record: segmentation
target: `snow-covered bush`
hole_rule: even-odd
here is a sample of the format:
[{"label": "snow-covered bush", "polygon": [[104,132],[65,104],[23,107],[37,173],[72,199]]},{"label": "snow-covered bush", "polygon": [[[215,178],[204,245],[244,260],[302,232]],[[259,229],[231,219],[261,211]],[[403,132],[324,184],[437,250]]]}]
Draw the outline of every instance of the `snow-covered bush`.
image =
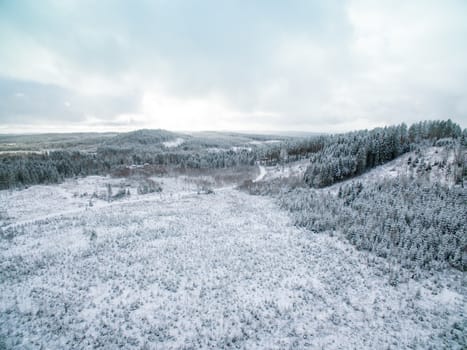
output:
[{"label": "snow-covered bush", "polygon": [[160,184],[153,180],[148,178],[144,179],[142,179],[139,184],[137,189],[137,193],[141,195],[144,194],[156,192],[161,192],[162,188]]}]

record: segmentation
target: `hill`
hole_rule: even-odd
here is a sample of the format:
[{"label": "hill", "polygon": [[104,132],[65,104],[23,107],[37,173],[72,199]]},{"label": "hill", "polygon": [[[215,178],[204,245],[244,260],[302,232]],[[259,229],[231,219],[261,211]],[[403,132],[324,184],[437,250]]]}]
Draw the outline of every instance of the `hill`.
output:
[{"label": "hill", "polygon": [[119,134],[103,142],[102,146],[112,146],[124,148],[141,147],[158,147],[162,148],[164,142],[172,141],[178,138],[185,138],[189,137],[188,135],[172,132],[166,130],[158,129],[153,130],[145,129]]},{"label": "hill", "polygon": [[386,258],[398,266],[393,278],[396,284],[401,267],[411,270],[414,277],[421,273],[419,269],[443,269],[450,266],[467,272],[467,208],[466,204],[467,192],[466,180],[467,148],[455,139],[443,139],[434,146],[420,144],[413,150],[357,176],[319,189],[309,188],[304,180],[309,166],[309,160],[302,161],[265,168],[266,174],[261,182],[242,187],[255,194],[274,194],[282,207],[290,211],[297,225],[305,227],[312,232],[336,235],[349,241],[359,249],[368,250],[381,257]]}]

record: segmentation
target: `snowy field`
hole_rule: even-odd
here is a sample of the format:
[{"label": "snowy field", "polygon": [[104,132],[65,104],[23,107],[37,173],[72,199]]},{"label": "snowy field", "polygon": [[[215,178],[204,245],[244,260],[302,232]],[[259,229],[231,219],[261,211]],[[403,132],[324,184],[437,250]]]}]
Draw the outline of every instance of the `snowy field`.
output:
[{"label": "snowy field", "polygon": [[[0,347],[24,349],[189,349],[193,348],[340,349],[462,348],[466,335],[462,334],[467,318],[467,288],[463,272],[449,270],[418,281],[408,279],[394,287],[388,283],[389,268],[384,260],[375,258],[334,237],[313,234],[293,226],[286,212],[280,210],[271,198],[252,196],[229,187],[215,189],[215,194],[197,194],[194,182],[173,178],[158,179],[163,188],[162,193],[136,194],[136,184],[119,179],[89,177],[51,186],[34,186],[22,191],[0,191],[0,206]],[[111,202],[90,197],[92,193],[105,193],[106,183],[131,190],[131,196]]]}]

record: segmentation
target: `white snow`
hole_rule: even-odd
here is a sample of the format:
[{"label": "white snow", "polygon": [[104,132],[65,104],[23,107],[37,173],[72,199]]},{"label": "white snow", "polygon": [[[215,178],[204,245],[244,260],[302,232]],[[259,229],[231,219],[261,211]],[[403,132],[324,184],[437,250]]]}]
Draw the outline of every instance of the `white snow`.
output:
[{"label": "white snow", "polygon": [[163,142],[164,147],[168,148],[172,148],[177,147],[183,144],[186,141],[182,138],[176,138],[176,139],[169,141]]},{"label": "white snow", "polygon": [[262,180],[265,176],[266,174],[266,170],[264,166],[260,165],[259,164],[259,168],[260,172],[258,176],[252,181],[254,182],[258,182]]},{"label": "white snow", "polygon": [[86,179],[72,180],[56,186],[33,186],[24,191],[0,191],[1,208],[7,217],[11,236],[0,238],[0,337],[7,347],[60,349],[67,348],[123,348],[128,349],[155,348],[173,349],[194,348],[322,348],[331,349],[354,348],[360,349],[449,347],[440,335],[451,331],[453,323],[464,323],[467,312],[465,276],[460,271],[448,271],[420,281],[409,280],[396,286],[388,285],[387,261],[356,250],[353,246],[328,235],[313,234],[293,226],[287,213],[279,209],[271,198],[248,195],[228,187],[209,195],[197,195],[192,184],[181,178],[157,179],[163,183],[164,192],[138,196],[133,194],[127,199],[113,202],[97,201],[91,208],[84,205],[90,200],[81,194],[103,188],[107,182],[119,184],[120,179],[91,177]]},{"label": "white snow", "polygon": [[306,159],[298,161],[266,167],[266,173],[263,180],[272,180],[276,179],[285,178],[295,177],[301,179],[310,163],[309,159]]},{"label": "white snow", "polygon": [[254,141],[250,141],[249,143],[254,145],[258,145],[269,144],[281,143],[283,141],[277,140],[267,140],[263,141],[253,140]]},{"label": "white snow", "polygon": [[[165,198],[176,199],[188,193],[196,193],[196,185],[192,180],[182,176],[165,178],[154,177],[153,180],[162,184],[164,192],[138,195],[137,188],[139,183],[137,180],[96,176],[90,176],[85,178],[69,179],[58,185],[37,185],[21,190],[6,190],[0,191],[0,227],[5,229],[11,226],[16,226],[65,215],[77,214],[89,210],[118,205],[129,202],[141,201],[145,202],[161,200]],[[105,198],[107,184],[111,184],[114,194],[121,188],[129,189],[131,196],[109,203]],[[93,198],[94,193],[98,194],[102,198]]]},{"label": "white snow", "polygon": [[233,146],[233,147],[229,148],[236,153],[239,153],[243,151],[251,152],[252,150],[252,148],[250,147]]}]

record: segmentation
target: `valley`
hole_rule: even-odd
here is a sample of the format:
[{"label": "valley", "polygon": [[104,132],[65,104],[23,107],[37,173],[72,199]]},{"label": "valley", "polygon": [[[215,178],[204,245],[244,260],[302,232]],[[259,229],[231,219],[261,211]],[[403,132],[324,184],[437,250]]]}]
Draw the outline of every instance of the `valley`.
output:
[{"label": "valley", "polygon": [[[442,348],[463,349],[466,343],[467,287],[465,275],[467,260],[465,161],[467,154],[463,136],[417,140],[413,126],[398,139],[394,138],[406,129],[400,126],[356,133],[305,138],[209,133],[197,139],[161,131],[145,131],[108,136],[94,144],[97,154],[65,144],[59,151],[46,149],[40,154],[11,152],[2,158],[4,188],[0,193],[0,348],[92,349],[97,348],[154,349],[221,348],[276,349],[317,348],[334,349],[417,348]],[[57,178],[42,177],[45,170]]]}]

